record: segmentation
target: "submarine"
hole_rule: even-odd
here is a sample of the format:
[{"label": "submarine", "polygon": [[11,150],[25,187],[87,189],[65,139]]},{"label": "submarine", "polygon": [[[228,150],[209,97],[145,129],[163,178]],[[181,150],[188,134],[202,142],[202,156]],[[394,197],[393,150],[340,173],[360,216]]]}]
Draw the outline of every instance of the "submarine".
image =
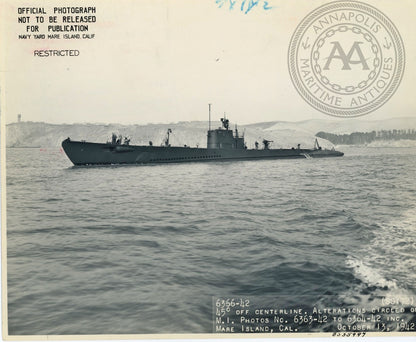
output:
[{"label": "submarine", "polygon": [[[233,131],[229,126],[229,120],[224,117],[220,119],[223,126],[216,129],[211,129],[211,119],[209,121],[209,128],[207,134],[207,148],[183,146],[171,146],[169,142],[169,136],[172,130],[168,129],[163,144],[155,147],[151,141],[148,145],[130,145],[130,141],[126,136],[123,141],[122,136],[118,137],[113,133],[111,141],[104,143],[100,143],[81,141],[73,141],[69,137],[62,142],[62,147],[66,155],[75,166],[92,165],[137,164],[155,164],[224,161],[245,160],[276,159],[317,158],[340,157],[345,153],[331,149],[322,149],[317,140],[313,149],[302,149],[298,143],[297,148],[277,149],[270,148],[272,141],[263,139],[261,148],[256,141],[254,149],[248,149],[244,140],[244,134],[240,135],[237,128]],[[209,117],[211,118],[211,109],[209,105]]]}]

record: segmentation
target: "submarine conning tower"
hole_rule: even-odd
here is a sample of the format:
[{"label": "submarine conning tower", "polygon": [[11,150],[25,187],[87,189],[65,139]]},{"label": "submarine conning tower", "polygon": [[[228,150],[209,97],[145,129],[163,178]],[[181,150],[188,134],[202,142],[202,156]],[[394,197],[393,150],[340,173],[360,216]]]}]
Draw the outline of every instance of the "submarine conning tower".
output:
[{"label": "submarine conning tower", "polygon": [[221,118],[222,126],[217,129],[213,130],[209,129],[207,136],[207,149],[245,149],[246,147],[244,141],[244,136],[239,137],[237,126],[235,129],[235,134],[229,127],[229,120],[225,118]]}]

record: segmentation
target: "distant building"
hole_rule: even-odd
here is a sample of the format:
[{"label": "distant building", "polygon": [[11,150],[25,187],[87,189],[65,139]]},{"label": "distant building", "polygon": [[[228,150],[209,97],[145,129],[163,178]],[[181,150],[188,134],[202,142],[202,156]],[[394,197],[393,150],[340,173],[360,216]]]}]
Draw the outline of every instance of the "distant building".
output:
[{"label": "distant building", "polygon": [[21,121],[21,114],[18,114],[18,115],[17,119],[19,124]]}]

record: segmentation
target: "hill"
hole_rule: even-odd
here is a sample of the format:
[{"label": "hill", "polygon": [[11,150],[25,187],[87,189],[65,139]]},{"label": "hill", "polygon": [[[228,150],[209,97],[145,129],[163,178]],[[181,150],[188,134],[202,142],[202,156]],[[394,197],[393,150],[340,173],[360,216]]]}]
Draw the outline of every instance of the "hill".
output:
[{"label": "hill", "polygon": [[[140,145],[147,145],[151,140],[156,145],[160,145],[165,137],[168,128],[172,129],[170,140],[172,146],[180,146],[187,145],[193,147],[206,147],[206,134],[208,123],[199,121],[164,124],[132,125],[108,124],[93,124],[89,123],[75,124],[52,124],[40,122],[24,122],[8,124],[6,131],[6,147],[58,147],[65,138],[69,137],[74,140],[84,140],[92,142],[105,142],[109,140],[112,133],[120,134],[131,137],[131,144]],[[238,126],[240,134],[244,132],[248,148],[253,148],[255,141],[260,142],[264,139],[273,140],[272,148],[293,147],[299,143],[305,148],[313,146],[316,134],[321,131],[339,134],[345,134],[355,132],[369,132],[374,130],[393,129],[403,129],[416,128],[416,118],[402,118],[376,121],[352,120],[332,120],[318,119],[295,122],[267,122]],[[326,139],[319,139],[322,146],[330,148],[334,145]],[[220,124],[213,123],[211,128],[216,128]]]}]

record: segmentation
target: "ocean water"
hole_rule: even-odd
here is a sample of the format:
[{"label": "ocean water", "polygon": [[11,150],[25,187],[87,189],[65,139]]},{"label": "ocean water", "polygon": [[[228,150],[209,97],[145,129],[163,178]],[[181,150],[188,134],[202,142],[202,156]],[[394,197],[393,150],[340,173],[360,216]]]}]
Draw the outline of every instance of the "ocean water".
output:
[{"label": "ocean water", "polygon": [[378,301],[384,296],[416,296],[416,150],[408,148],[361,148],[345,147],[343,158],[289,160],[222,162],[137,166],[74,167],[59,149],[7,149],[7,208],[8,326],[10,335],[43,334],[212,333],[212,298],[230,295],[280,298],[280,302],[321,303],[326,305],[365,306]]}]

